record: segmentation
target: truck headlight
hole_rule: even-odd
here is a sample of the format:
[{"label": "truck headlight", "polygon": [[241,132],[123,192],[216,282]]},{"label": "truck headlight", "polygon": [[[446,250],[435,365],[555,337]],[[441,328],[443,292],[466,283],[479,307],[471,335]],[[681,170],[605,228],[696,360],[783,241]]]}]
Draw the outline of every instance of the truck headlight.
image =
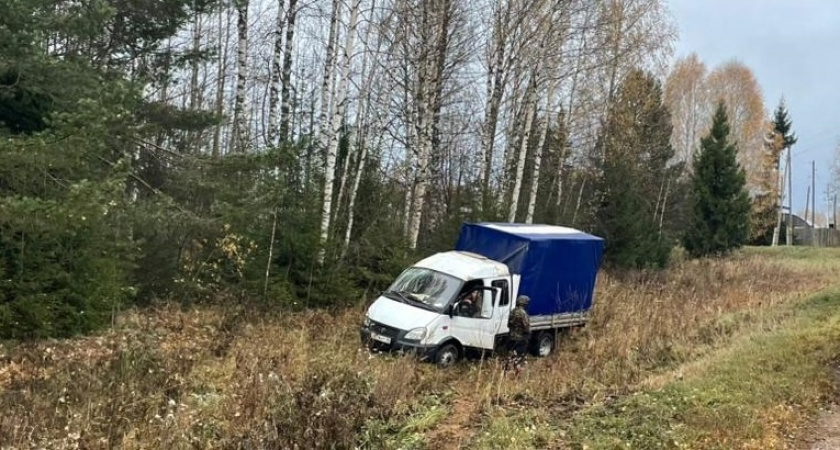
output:
[{"label": "truck headlight", "polygon": [[409,330],[404,337],[407,340],[415,340],[419,341],[426,337],[427,331],[425,327],[420,327]]},{"label": "truck headlight", "polygon": [[366,328],[370,327],[371,323],[369,316],[365,315],[365,316],[363,320],[363,326]]}]

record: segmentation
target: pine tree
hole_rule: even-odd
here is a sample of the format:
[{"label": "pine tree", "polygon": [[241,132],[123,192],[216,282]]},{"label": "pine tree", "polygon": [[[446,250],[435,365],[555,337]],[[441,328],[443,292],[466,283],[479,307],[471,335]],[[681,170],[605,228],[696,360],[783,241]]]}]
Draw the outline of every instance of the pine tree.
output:
[{"label": "pine tree", "polygon": [[606,239],[605,257],[610,264],[620,267],[637,268],[664,266],[667,261],[671,245],[668,239],[659,233],[659,222],[660,204],[664,204],[662,192],[672,171],[667,165],[674,153],[670,143],[672,129],[669,112],[663,104],[661,86],[652,76],[640,70],[634,70],[626,77],[620,88],[617,100],[610,110],[599,140],[600,154],[600,176],[596,182],[595,230]]},{"label": "pine tree", "polygon": [[683,243],[687,251],[694,257],[726,253],[743,245],[748,237],[750,206],[750,201],[745,188],[745,172],[736,161],[737,146],[729,141],[730,128],[724,102],[720,102],[713,117],[713,124],[709,134],[702,138],[700,151],[694,157],[692,182],[693,192],[693,216],[684,236]]}]

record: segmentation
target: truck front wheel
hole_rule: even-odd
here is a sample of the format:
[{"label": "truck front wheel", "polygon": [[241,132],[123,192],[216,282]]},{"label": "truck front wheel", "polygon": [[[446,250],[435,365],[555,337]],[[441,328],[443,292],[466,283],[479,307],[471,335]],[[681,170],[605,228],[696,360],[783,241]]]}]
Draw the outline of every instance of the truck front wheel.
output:
[{"label": "truck front wheel", "polygon": [[435,360],[436,364],[441,367],[449,367],[455,364],[460,359],[460,352],[457,346],[452,343],[446,343],[436,350]]},{"label": "truck front wheel", "polygon": [[551,332],[542,332],[538,334],[533,342],[532,347],[533,355],[541,357],[545,357],[549,355],[553,352],[555,344],[555,335]]}]

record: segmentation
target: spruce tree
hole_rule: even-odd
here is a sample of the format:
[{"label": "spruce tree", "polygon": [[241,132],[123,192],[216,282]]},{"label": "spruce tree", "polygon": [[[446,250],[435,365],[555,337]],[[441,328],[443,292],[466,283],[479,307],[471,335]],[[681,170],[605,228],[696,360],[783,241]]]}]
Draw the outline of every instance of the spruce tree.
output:
[{"label": "spruce tree", "polygon": [[626,268],[660,267],[666,265],[671,246],[669,239],[660,234],[659,219],[664,190],[670,177],[675,178],[674,168],[667,165],[674,153],[670,143],[672,129],[669,112],[663,103],[661,87],[654,77],[640,70],[633,70],[622,82],[617,99],[610,109],[598,143],[599,159],[596,163],[601,172],[595,184],[597,201],[594,205],[594,230],[605,239],[605,257],[608,264]]},{"label": "spruce tree", "polygon": [[783,143],[782,148],[788,148],[795,144],[798,139],[792,131],[792,123],[790,119],[783,99],[782,98],[774,113],[773,123],[775,132],[781,137]]},{"label": "spruce tree", "polygon": [[720,102],[714,114],[712,127],[709,133],[701,139],[701,149],[694,157],[692,182],[693,192],[693,215],[683,239],[686,250],[694,257],[726,253],[743,245],[748,237],[749,226],[750,202],[745,186],[745,174],[736,159],[737,148],[735,144],[729,141],[730,128],[724,103]]}]

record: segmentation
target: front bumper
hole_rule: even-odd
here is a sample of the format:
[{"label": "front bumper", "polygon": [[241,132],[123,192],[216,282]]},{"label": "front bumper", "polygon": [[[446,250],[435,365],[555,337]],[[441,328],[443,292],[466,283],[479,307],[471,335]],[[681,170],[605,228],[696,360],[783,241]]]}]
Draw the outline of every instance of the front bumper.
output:
[{"label": "front bumper", "polygon": [[368,348],[376,351],[406,353],[411,353],[423,360],[432,358],[437,347],[433,345],[427,345],[421,344],[417,341],[404,340],[403,337],[406,332],[401,330],[395,335],[383,335],[391,342],[384,342],[377,340],[371,338],[371,328],[363,326],[360,329],[360,337],[362,344]]}]

